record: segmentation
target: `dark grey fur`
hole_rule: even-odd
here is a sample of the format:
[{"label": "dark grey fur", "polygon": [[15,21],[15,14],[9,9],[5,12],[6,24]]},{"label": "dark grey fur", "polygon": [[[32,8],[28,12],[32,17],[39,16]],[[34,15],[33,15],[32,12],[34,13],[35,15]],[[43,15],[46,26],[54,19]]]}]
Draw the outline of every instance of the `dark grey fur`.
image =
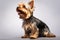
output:
[{"label": "dark grey fur", "polygon": [[[45,23],[33,16],[32,15],[29,19],[25,20],[24,20],[23,24],[30,23],[34,23],[35,22],[37,27],[39,30],[39,37],[45,37],[44,32],[49,32],[50,34],[50,31],[48,27]],[[31,31],[28,31],[29,34]]]}]

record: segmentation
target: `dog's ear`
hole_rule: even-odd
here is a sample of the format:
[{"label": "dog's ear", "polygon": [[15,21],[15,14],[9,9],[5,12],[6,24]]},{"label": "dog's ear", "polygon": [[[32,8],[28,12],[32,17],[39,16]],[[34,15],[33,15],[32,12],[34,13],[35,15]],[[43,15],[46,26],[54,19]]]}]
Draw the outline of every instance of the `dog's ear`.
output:
[{"label": "dog's ear", "polygon": [[31,9],[34,7],[34,0],[30,0],[30,2],[28,4],[30,5]]}]

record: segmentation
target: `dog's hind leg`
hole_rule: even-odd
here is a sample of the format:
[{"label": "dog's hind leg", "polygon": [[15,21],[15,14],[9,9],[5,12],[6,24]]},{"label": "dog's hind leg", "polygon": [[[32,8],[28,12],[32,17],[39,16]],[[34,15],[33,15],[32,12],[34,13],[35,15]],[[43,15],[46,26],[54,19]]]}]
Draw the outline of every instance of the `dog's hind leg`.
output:
[{"label": "dog's hind leg", "polygon": [[49,33],[45,36],[50,37],[56,37],[53,33]]},{"label": "dog's hind leg", "polygon": [[44,35],[47,37],[57,37],[52,33],[44,32]]}]

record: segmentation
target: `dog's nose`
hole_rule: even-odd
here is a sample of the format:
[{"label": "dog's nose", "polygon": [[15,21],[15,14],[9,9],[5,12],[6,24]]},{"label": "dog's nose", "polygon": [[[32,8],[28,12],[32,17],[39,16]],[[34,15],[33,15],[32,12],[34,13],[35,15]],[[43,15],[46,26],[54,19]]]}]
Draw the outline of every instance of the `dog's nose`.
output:
[{"label": "dog's nose", "polygon": [[19,11],[19,7],[17,7],[16,9],[17,13]]}]

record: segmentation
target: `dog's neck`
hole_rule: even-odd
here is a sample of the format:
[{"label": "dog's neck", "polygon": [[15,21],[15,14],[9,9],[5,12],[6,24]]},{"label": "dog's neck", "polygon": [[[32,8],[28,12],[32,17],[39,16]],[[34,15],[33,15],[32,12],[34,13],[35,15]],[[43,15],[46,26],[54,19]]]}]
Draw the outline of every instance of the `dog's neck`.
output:
[{"label": "dog's neck", "polygon": [[31,17],[27,18],[29,19],[24,19],[24,22],[30,22],[34,16],[32,14]]}]

